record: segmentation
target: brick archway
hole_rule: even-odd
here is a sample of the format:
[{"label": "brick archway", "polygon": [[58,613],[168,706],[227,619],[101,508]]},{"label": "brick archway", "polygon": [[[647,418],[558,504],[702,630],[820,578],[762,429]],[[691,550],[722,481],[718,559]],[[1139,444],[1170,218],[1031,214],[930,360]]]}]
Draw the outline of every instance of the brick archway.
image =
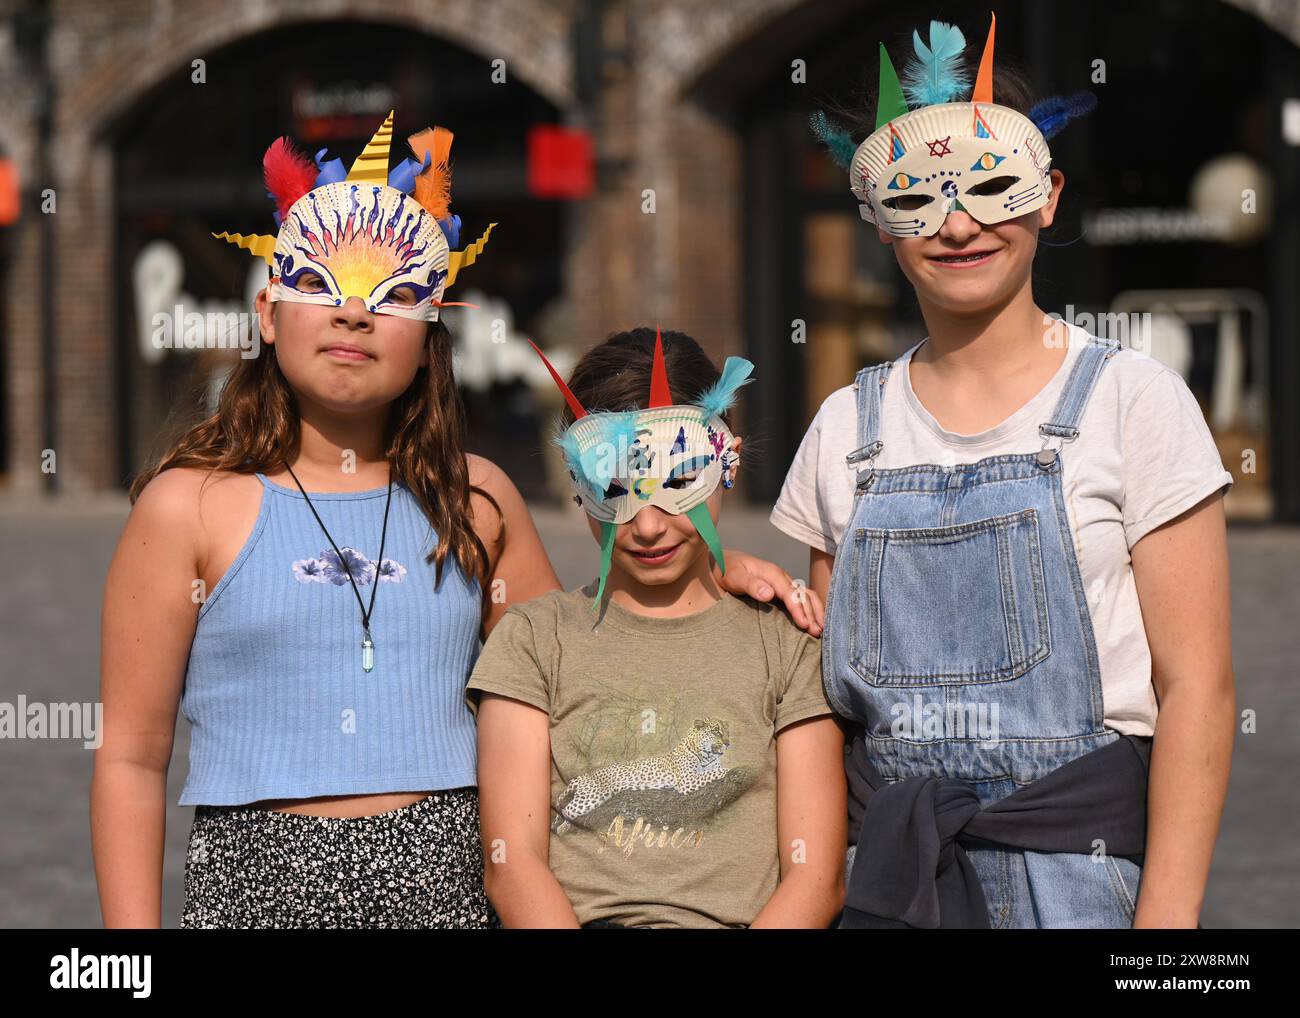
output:
[{"label": "brick archway", "polygon": [[504,58],[510,72],[559,107],[570,103],[572,92],[572,62],[567,41],[568,16],[561,4],[523,0],[482,0],[470,6],[442,0],[402,8],[382,0],[348,0],[333,7],[327,19],[301,9],[251,3],[219,5],[152,23],[145,32],[132,37],[135,46],[116,51],[100,65],[88,67],[81,80],[60,100],[58,114],[59,129],[82,129],[93,136],[103,132],[156,84],[196,59],[258,34],[310,22],[347,20],[387,25],[441,38],[490,60]]},{"label": "brick archway", "polygon": [[[119,483],[112,438],[116,424],[114,396],[114,248],[113,147],[117,126],[151,90],[192,63],[259,34],[311,21],[349,20],[399,27],[445,40],[488,60],[504,59],[508,74],[561,108],[572,100],[569,12],[565,3],[530,0],[490,0],[468,5],[442,0],[399,8],[379,0],[347,0],[332,6],[327,19],[305,10],[251,2],[178,9],[156,4],[152,21],[123,22],[121,12],[87,5],[52,25],[48,53],[56,91],[50,154],[52,181],[36,181],[36,146],[30,105],[35,99],[35,82],[16,80],[15,101],[0,113],[0,134],[17,164],[30,210],[43,187],[54,188],[58,208],[52,223],[58,283],[54,304],[57,486],[63,492],[111,489]],[[40,217],[29,213],[13,230],[14,265],[6,285],[9,343],[9,407],[12,429],[9,480],[14,491],[39,491],[44,485],[40,462],[46,441],[44,428],[42,326],[37,298],[40,291]]]}]

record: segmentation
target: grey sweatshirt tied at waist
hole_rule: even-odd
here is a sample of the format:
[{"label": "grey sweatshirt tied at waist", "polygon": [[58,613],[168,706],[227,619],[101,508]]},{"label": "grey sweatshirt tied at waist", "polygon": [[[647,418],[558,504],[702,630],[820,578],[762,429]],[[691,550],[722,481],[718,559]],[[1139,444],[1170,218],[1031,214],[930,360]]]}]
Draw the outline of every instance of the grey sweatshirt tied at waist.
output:
[{"label": "grey sweatshirt tied at waist", "polygon": [[1092,853],[1099,838],[1108,854],[1140,860],[1145,848],[1150,737],[1126,736],[1077,758],[1010,795],[982,808],[973,788],[964,781],[943,777],[911,777],[887,784],[870,763],[860,728],[853,738],[845,762],[849,787],[849,841],[858,843],[839,928],[989,928],[988,910],[979,879],[963,847],[998,847],[1043,852]]}]

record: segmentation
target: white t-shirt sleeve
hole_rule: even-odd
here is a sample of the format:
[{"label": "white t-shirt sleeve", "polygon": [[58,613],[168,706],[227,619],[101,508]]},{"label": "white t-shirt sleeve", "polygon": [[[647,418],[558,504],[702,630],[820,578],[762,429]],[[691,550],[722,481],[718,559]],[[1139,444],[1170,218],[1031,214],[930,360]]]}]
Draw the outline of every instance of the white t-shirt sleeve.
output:
[{"label": "white t-shirt sleeve", "polygon": [[1130,550],[1145,534],[1192,507],[1211,494],[1232,484],[1234,479],[1224,466],[1199,404],[1179,373],[1166,366],[1136,394],[1125,416],[1122,429],[1123,497],[1123,524]]},{"label": "white t-shirt sleeve", "polygon": [[822,498],[821,437],[826,404],[823,403],[800,444],[769,518],[777,529],[801,542],[833,555],[836,550],[829,514]]}]

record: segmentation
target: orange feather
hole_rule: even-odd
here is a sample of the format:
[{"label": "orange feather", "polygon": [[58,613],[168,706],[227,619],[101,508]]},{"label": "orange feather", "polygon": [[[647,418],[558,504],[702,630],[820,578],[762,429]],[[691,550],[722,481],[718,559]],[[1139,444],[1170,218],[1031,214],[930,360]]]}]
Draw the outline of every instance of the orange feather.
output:
[{"label": "orange feather", "polygon": [[415,156],[422,164],[427,154],[431,157],[429,168],[415,177],[415,199],[437,219],[445,219],[449,216],[451,177],[449,159],[454,133],[444,127],[432,127],[411,136],[408,141]]}]

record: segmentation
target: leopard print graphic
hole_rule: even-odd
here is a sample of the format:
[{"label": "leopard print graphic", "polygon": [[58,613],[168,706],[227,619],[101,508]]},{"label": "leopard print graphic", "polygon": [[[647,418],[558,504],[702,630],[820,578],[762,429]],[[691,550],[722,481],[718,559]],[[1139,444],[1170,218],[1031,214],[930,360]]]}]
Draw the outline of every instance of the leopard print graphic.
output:
[{"label": "leopard print graphic", "polygon": [[722,766],[722,757],[730,742],[727,723],[716,718],[705,718],[694,722],[691,732],[667,754],[604,767],[573,778],[556,801],[552,829],[557,834],[563,834],[572,828],[572,821],[589,814],[619,792],[666,788],[685,796],[725,776],[729,768]]}]

